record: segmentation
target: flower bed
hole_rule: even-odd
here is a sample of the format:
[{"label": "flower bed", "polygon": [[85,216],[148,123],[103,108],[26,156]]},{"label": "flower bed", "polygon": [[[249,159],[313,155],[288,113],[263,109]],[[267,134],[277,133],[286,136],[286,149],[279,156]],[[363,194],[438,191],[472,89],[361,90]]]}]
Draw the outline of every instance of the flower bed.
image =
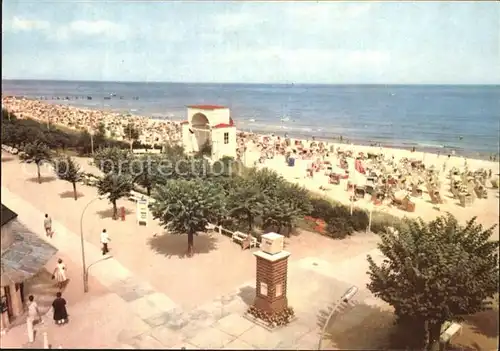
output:
[{"label": "flower bed", "polygon": [[274,313],[270,313],[259,309],[254,306],[250,306],[247,313],[255,318],[260,320],[264,322],[268,327],[273,328],[284,326],[290,323],[294,319],[295,315],[294,311],[292,307],[288,307],[280,312]]}]

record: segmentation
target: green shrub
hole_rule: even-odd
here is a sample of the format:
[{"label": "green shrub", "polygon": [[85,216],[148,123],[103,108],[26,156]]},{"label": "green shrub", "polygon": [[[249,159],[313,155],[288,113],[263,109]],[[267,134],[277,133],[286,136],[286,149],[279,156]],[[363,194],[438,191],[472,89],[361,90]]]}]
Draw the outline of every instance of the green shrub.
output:
[{"label": "green shrub", "polygon": [[369,216],[366,210],[355,208],[353,210],[352,216],[350,217],[352,225],[354,229],[354,231],[364,231],[368,228],[369,220]]},{"label": "green shrub", "polygon": [[326,231],[326,235],[327,235],[335,239],[343,239],[353,234],[354,229],[349,218],[336,217],[331,219],[327,223]]},{"label": "green shrub", "polygon": [[325,220],[328,218],[332,217],[333,209],[332,203],[326,199],[322,198],[311,198],[312,211],[311,212],[310,216],[316,218],[320,218]]},{"label": "green shrub", "polygon": [[400,218],[389,213],[374,211],[372,214],[371,232],[376,233],[382,233],[386,231],[388,227],[392,227],[396,229],[401,228],[404,221]]}]

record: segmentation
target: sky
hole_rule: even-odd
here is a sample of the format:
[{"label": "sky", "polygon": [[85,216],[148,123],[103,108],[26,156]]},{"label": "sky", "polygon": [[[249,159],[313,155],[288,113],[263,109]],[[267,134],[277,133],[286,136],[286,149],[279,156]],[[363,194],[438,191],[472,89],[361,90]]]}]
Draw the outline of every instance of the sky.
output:
[{"label": "sky", "polygon": [[282,83],[355,84],[500,84],[500,4],[495,2],[228,2],[219,1],[165,2],[45,0],[7,0],[2,2],[2,79],[33,79],[119,81]]}]

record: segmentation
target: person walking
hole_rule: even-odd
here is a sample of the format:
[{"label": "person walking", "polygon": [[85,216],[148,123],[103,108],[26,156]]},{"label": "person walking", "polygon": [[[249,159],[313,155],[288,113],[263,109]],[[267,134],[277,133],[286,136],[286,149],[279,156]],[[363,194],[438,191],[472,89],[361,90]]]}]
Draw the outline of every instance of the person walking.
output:
[{"label": "person walking", "polygon": [[53,234],[52,227],[52,221],[48,214],[45,214],[44,225],[45,231],[47,236],[51,238],[52,238]]},{"label": "person walking", "polygon": [[68,322],[68,315],[66,307],[66,301],[62,296],[61,292],[57,292],[56,297],[52,304],[53,312],[53,318],[56,324],[58,325],[62,325]]},{"label": "person walking", "polygon": [[37,303],[34,300],[34,296],[30,295],[28,299],[29,300],[28,305],[28,313],[26,321],[27,325],[28,340],[30,344],[34,342],[34,327],[35,321],[41,321],[41,315],[39,311]]},{"label": "person walking", "polygon": [[108,244],[109,244],[110,239],[106,229],[102,229],[104,230],[101,233],[100,239],[102,246],[102,254],[105,255],[109,252]]},{"label": "person walking", "polygon": [[67,270],[65,265],[62,260],[63,259],[58,259],[58,263],[56,267],[53,272],[52,279],[56,279],[58,287],[61,290],[63,288],[64,284],[67,280],[66,271]]}]

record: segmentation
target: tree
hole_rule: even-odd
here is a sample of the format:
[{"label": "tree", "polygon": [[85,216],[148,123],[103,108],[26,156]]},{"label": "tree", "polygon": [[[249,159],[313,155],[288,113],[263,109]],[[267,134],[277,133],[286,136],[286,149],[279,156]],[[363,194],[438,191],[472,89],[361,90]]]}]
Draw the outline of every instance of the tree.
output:
[{"label": "tree", "polygon": [[174,145],[168,144],[164,146],[163,153],[166,157],[167,158],[177,158],[181,157],[185,155],[185,151],[183,147],[179,145]]},{"label": "tree", "polygon": [[235,187],[229,190],[227,201],[229,211],[231,216],[237,218],[244,217],[247,223],[249,232],[251,233],[255,218],[260,215],[262,215],[263,208],[264,196],[254,183],[243,178]]},{"label": "tree", "polygon": [[69,157],[62,157],[54,159],[54,168],[57,175],[59,179],[64,180],[71,183],[73,186],[74,197],[75,201],[78,199],[77,194],[76,185],[82,178],[83,173],[81,172],[81,168],[79,164],[75,162],[72,158],[68,156]]},{"label": "tree", "polygon": [[207,224],[218,219],[225,208],[224,203],[223,190],[219,187],[199,179],[187,180],[179,179],[168,182],[164,185],[156,188],[153,194],[155,201],[151,206],[152,214],[155,219],[159,219],[161,224],[167,229],[177,234],[188,234],[188,256],[193,255],[194,237],[198,232],[205,232]]},{"label": "tree", "polygon": [[41,185],[41,180],[40,167],[43,161],[51,161],[51,154],[50,150],[46,144],[37,140],[32,143],[27,143],[24,147],[23,152],[24,150],[24,154],[22,157],[23,160],[33,162],[36,164],[37,168],[38,181]]},{"label": "tree", "polygon": [[495,227],[484,230],[482,226],[475,222],[475,216],[462,227],[451,214],[437,218],[428,224],[421,220],[406,220],[397,233],[393,231],[383,234],[379,248],[387,260],[379,265],[368,255],[370,280],[367,288],[378,297],[393,306],[400,325],[411,328],[413,334],[419,335],[421,344],[411,345],[412,348],[434,349],[438,344],[442,326],[445,321],[461,320],[463,315],[470,315],[489,308],[488,299],[492,298],[498,290],[498,241],[488,241]]},{"label": "tree", "polygon": [[112,172],[116,174],[129,174],[131,170],[130,169],[130,163],[132,159],[132,154],[127,150],[123,150],[117,147],[112,147],[108,148],[102,148],[97,151],[94,156],[94,163],[102,172],[106,174]]},{"label": "tree", "polygon": [[130,192],[133,188],[131,175],[125,174],[121,174],[107,173],[104,177],[99,180],[98,185],[98,191],[99,195],[109,194],[108,197],[113,206],[113,220],[118,218],[117,200],[123,197],[129,196]]},{"label": "tree", "polygon": [[139,130],[135,127],[133,123],[130,123],[124,127],[124,130],[125,138],[129,140],[130,144],[130,148],[132,151],[132,148],[133,142],[139,139],[139,134],[140,136]]},{"label": "tree", "polygon": [[151,191],[158,182],[161,176],[159,168],[161,160],[158,156],[154,155],[144,155],[134,159],[131,164],[134,178],[133,182],[145,188],[149,197],[151,195]]}]

